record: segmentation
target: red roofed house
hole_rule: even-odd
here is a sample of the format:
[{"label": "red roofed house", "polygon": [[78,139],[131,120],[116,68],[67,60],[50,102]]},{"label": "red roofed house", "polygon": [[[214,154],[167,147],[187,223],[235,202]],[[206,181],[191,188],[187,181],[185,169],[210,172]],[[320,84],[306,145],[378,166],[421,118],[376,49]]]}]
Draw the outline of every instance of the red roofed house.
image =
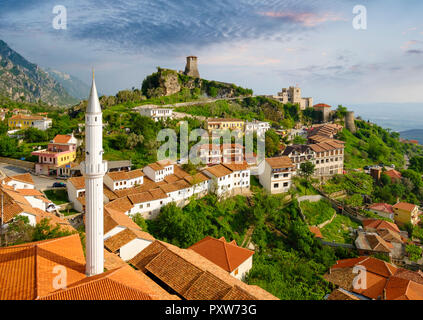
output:
[{"label": "red roofed house", "polygon": [[57,135],[48,145],[47,149],[32,152],[32,155],[38,156],[38,162],[35,167],[35,171],[39,174],[48,175],[52,174],[58,176],[63,176],[65,175],[70,176],[70,164],[76,159],[77,139],[72,135]]},{"label": "red roofed house", "polygon": [[398,225],[403,225],[409,222],[416,226],[420,219],[419,217],[421,213],[419,210],[418,206],[413,204],[400,202],[393,206],[395,223],[400,224]]},{"label": "red roofed house", "polygon": [[225,238],[216,239],[208,236],[195,244],[189,248],[225,270],[234,277],[240,280],[244,279],[246,274],[249,272],[252,267],[252,258],[254,253],[255,252],[238,246],[235,241],[230,242],[226,242]]},{"label": "red roofed house", "polygon": [[394,183],[400,181],[402,177],[401,173],[393,169],[385,172],[383,173],[385,174],[391,178],[391,182]]},{"label": "red roofed house", "polygon": [[379,215],[380,216],[391,219],[392,221],[394,218],[394,211],[392,205],[391,205],[384,203],[377,203],[373,204],[368,207],[369,211],[373,212]]},{"label": "red roofed house", "polygon": [[416,272],[400,268],[381,260],[371,257],[360,257],[358,258],[340,260],[330,268],[329,273],[324,276],[326,280],[356,296],[362,300],[423,300],[423,276],[421,272]]}]

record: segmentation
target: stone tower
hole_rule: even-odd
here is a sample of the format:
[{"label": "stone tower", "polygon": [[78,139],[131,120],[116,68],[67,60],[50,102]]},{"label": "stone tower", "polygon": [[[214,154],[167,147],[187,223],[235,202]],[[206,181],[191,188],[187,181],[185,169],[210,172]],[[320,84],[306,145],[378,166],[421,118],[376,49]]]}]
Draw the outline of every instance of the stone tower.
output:
[{"label": "stone tower", "polygon": [[192,77],[199,78],[200,78],[200,75],[198,69],[198,58],[195,56],[188,56],[185,70],[184,74]]},{"label": "stone tower", "polygon": [[107,170],[107,162],[103,160],[103,141],[102,112],[98,96],[93,73],[93,77],[91,91],[86,112],[85,123],[85,128],[86,135],[85,139],[86,149],[85,161],[81,165],[82,172],[85,178],[86,200],[85,226],[86,236],[86,276],[92,276],[104,273],[104,266],[103,209],[103,178]]},{"label": "stone tower", "polygon": [[352,111],[348,111],[345,118],[345,125],[348,130],[353,133],[356,133],[355,119],[354,112]]}]

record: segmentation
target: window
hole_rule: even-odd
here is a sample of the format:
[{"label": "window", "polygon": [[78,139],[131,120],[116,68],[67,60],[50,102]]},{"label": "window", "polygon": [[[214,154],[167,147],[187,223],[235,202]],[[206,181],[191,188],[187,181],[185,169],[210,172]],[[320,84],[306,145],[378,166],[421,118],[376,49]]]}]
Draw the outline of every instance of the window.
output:
[{"label": "window", "polygon": [[275,183],[274,186],[274,188],[279,188],[279,184],[277,183]]}]

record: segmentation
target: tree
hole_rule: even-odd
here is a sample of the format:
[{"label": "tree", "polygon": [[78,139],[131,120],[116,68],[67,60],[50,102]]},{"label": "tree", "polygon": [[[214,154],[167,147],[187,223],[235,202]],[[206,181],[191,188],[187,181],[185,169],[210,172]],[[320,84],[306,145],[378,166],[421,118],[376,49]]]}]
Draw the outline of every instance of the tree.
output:
[{"label": "tree", "polygon": [[303,176],[306,180],[306,191],[310,186],[310,177],[314,174],[315,170],[315,164],[309,161],[303,163],[301,163],[299,172],[301,176]]},{"label": "tree", "polygon": [[303,137],[300,135],[296,135],[293,140],[293,144],[298,144],[296,145],[300,144],[299,145],[305,144],[307,143],[307,139]]},{"label": "tree", "polygon": [[422,257],[422,252],[423,252],[422,248],[412,244],[406,246],[406,251],[410,260],[414,262],[418,262]]},{"label": "tree", "polygon": [[336,111],[336,118],[339,118],[337,119],[343,120],[345,117],[348,111],[348,109],[347,108],[342,106],[343,105],[339,105]]},{"label": "tree", "polygon": [[423,157],[421,156],[415,156],[410,159],[410,164],[409,169],[411,169],[417,172],[422,173],[423,173]]}]

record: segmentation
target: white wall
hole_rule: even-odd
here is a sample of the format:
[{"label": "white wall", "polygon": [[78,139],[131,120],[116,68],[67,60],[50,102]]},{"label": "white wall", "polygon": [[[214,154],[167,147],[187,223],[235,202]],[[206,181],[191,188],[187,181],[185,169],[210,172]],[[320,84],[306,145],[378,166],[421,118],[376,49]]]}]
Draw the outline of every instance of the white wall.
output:
[{"label": "white wall", "polygon": [[14,187],[16,187],[16,189],[35,189],[35,186],[31,184],[30,184],[15,180],[14,181],[12,176],[12,180],[7,183],[7,185]]},{"label": "white wall", "polygon": [[[243,280],[248,272],[251,270],[253,261],[253,256],[252,256],[245,261],[236,269],[231,273],[229,274],[232,276],[240,280]],[[238,274],[234,274],[236,273],[237,270],[238,272]]]},{"label": "white wall", "polygon": [[131,259],[136,256],[136,255],[142,251],[152,243],[151,241],[143,239],[137,238],[122,246],[120,249],[120,257],[125,261],[127,261]]},{"label": "white wall", "polygon": [[111,237],[126,229],[125,227],[117,226],[105,234],[104,235],[104,240],[106,240]]}]

